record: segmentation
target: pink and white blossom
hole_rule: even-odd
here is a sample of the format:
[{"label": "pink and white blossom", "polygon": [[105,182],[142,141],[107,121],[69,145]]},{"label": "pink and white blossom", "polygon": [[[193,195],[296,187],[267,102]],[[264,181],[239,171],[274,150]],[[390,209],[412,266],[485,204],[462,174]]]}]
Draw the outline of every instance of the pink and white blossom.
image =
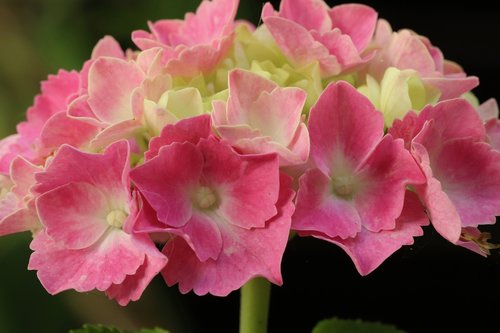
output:
[{"label": "pink and white blossom", "polygon": [[262,17],[265,25],[284,54],[293,65],[301,67],[317,61],[320,65],[322,77],[328,77],[354,70],[368,61],[373,57],[373,53],[364,54],[364,52],[374,33],[377,17],[377,13],[370,7],[359,4],[345,4],[329,8],[323,0],[282,0],[278,12],[274,10],[270,3],[266,3],[262,12]]},{"label": "pink and white blossom", "polygon": [[[111,145],[103,154],[90,154],[79,151],[69,146],[63,146],[44,172],[35,175],[37,183],[35,190],[39,195],[36,199],[36,207],[43,229],[33,240],[31,247],[34,251],[30,259],[29,269],[36,270],[40,280],[49,293],[55,294],[65,290],[72,289],[82,292],[95,289],[103,291],[123,305],[138,299],[149,282],[164,266],[167,260],[156,248],[148,235],[127,233],[124,229],[129,224],[134,223],[139,215],[136,195],[131,193],[128,176],[129,168],[129,146],[124,140]],[[128,287],[122,287],[125,283]]]},{"label": "pink and white blossom", "polygon": [[307,161],[309,153],[309,135],[306,125],[302,121],[302,111],[306,98],[306,93],[298,88],[281,88],[276,84],[256,74],[241,70],[234,70],[229,75],[229,99],[226,103],[222,101],[213,101],[212,121],[216,130],[221,137],[245,154],[277,153],[280,158],[280,165],[284,166],[302,164]]}]

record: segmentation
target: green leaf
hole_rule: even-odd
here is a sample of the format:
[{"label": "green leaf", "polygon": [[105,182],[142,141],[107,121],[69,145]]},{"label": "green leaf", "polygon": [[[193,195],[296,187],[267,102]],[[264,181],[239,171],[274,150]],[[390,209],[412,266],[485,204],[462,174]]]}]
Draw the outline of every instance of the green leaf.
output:
[{"label": "green leaf", "polygon": [[346,320],[335,318],[324,320],[318,323],[313,330],[312,333],[405,333],[405,332],[396,328],[395,326],[378,323],[370,322],[364,322],[360,320]]},{"label": "green leaf", "polygon": [[143,329],[137,332],[138,333],[169,333],[169,332],[160,328],[155,328],[153,329]]},{"label": "green leaf", "polygon": [[115,328],[103,326],[104,325],[86,325],[88,324],[84,325],[82,329],[72,330],[70,330],[70,333],[124,333],[124,332]]},{"label": "green leaf", "polygon": [[100,325],[91,325],[85,324],[82,329],[72,330],[71,329],[69,333],[170,333],[167,331],[159,328],[149,329],[142,329],[138,331],[125,331],[121,330],[111,327]]}]

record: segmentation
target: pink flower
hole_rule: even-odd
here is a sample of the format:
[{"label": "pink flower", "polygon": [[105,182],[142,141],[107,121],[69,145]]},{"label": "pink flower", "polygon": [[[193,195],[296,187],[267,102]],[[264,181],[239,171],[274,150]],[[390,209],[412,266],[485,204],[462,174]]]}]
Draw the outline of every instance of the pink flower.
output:
[{"label": "pink flower", "polygon": [[35,173],[42,169],[32,164],[20,156],[18,156],[12,161],[10,171],[10,177],[0,175],[0,235],[4,235],[27,231],[34,232],[41,228],[35,207],[34,196],[31,192],[31,188],[35,182]]},{"label": "pink flower", "polygon": [[364,55],[364,51],[372,37],[375,29],[377,14],[373,9],[367,6],[358,4],[348,4],[336,6],[330,9],[322,0],[282,0],[279,12],[275,11],[270,3],[266,3],[261,14],[265,25],[273,36],[277,44],[288,59],[296,66],[303,66],[318,61],[320,65],[323,77],[337,75],[348,70],[352,70],[365,63],[372,58],[373,54]]},{"label": "pink flower", "polygon": [[132,38],[135,44],[142,50],[158,47],[164,48],[164,62],[168,73],[178,76],[194,76],[200,73],[206,73],[210,71],[221,61],[228,51],[232,43],[234,24],[234,20],[238,6],[239,0],[204,0],[198,8],[196,14],[190,13],[186,14],[184,21],[180,20],[161,20],[154,23],[149,22],[150,33],[140,30],[132,32]]},{"label": "pink flower", "polygon": [[[311,156],[317,168],[310,168],[300,179],[296,211],[293,217],[292,229],[297,230],[302,235],[310,235],[341,244],[356,263],[361,274],[367,274],[413,236],[420,235],[420,229],[415,227],[424,224],[421,216],[417,216],[414,202],[407,204],[411,206],[409,215],[416,218],[410,221],[402,215],[407,185],[423,183],[425,179],[417,164],[404,146],[403,140],[393,139],[391,135],[383,136],[384,130],[383,117],[366,98],[344,81],[328,86],[310,112],[309,126],[311,139]],[[363,247],[365,243],[377,242],[385,237],[392,237],[394,232],[393,242],[381,242],[382,249],[363,254],[361,259],[354,248]]]},{"label": "pink flower", "polygon": [[429,225],[429,220],[416,194],[407,190],[401,215],[396,220],[396,224],[395,229],[373,232],[364,227],[354,238],[348,238],[344,240],[337,238],[331,238],[319,233],[313,235],[317,238],[325,240],[335,244],[342,248],[352,259],[358,272],[364,276],[370,273],[383,263],[390,256],[404,245],[412,245],[414,242],[414,237],[423,235],[422,226]]},{"label": "pink flower", "polygon": [[[168,254],[173,262],[172,266],[167,266],[163,272],[164,277],[169,285],[179,283],[182,292],[193,290],[198,294],[226,295],[257,275],[264,276],[276,284],[281,284],[280,263],[287,239],[293,207],[291,200],[293,195],[289,187],[289,180],[280,185],[278,158],[275,154],[244,156],[238,154],[227,144],[212,137],[202,138],[196,143],[187,141],[170,143],[160,148],[157,156],[131,171],[131,179],[154,210],[149,223],[136,224],[136,231],[153,232],[167,232],[178,236],[167,244],[164,252]],[[182,124],[165,127],[162,137]],[[187,118],[186,125],[192,120]]]},{"label": "pink flower", "polygon": [[46,158],[52,154],[62,144],[69,144],[76,147],[86,147],[99,130],[95,125],[75,118],[67,113],[68,108],[79,95],[82,83],[80,74],[74,71],[68,72],[60,70],[57,75],[49,75],[48,80],[41,83],[41,94],[36,97],[34,105],[28,109],[27,120],[21,123],[17,127],[18,134],[13,135],[0,141],[0,173],[7,173],[13,159],[19,155],[37,165],[43,165]]},{"label": "pink flower", "polygon": [[491,146],[497,150],[500,150],[500,126],[499,113],[498,104],[494,98],[488,100],[482,104],[478,108],[478,113],[481,119],[484,123],[485,128],[488,141],[491,145]]},{"label": "pink flower", "polygon": [[425,184],[415,185],[415,189],[425,204],[434,227],[443,237],[455,244],[459,240],[462,228],[495,223],[495,215],[500,215],[500,152],[492,149],[485,141],[485,130],[481,120],[472,106],[464,100],[458,99],[442,102],[435,106],[428,106],[417,116],[411,112],[401,121],[396,121],[390,132],[397,137],[405,137],[413,155],[420,165],[427,179]]},{"label": "pink flower", "polygon": [[436,88],[440,93],[440,99],[441,101],[458,97],[476,87],[479,83],[478,78],[473,76],[467,77],[462,68],[457,64],[445,59],[440,49],[432,45],[430,41],[426,38],[406,29],[394,33],[388,22],[384,20],[379,20],[373,43],[371,47],[378,50],[376,56],[370,61],[367,73],[378,80],[381,80],[386,69],[390,67],[395,67],[401,70],[410,69],[417,71],[421,77],[423,82],[426,86]]},{"label": "pink flower", "polygon": [[55,294],[65,290],[72,289],[82,292],[95,289],[106,292],[111,298],[116,298],[121,305],[126,305],[129,301],[138,299],[149,282],[165,265],[166,259],[157,249],[147,235],[138,235],[129,233],[127,227],[134,222],[139,213],[136,198],[130,192],[130,185],[128,180],[129,164],[129,150],[127,142],[121,141],[109,147],[102,155],[85,153],[65,145],[59,151],[45,171],[36,175],[37,184],[34,190],[40,194],[36,201],[37,211],[44,228],[34,239],[31,246],[34,251],[30,259],[29,269],[37,270],[39,279],[49,293]]},{"label": "pink flower", "polygon": [[309,154],[309,136],[306,125],[301,120],[301,116],[306,97],[306,93],[302,90],[297,88],[281,88],[276,84],[253,73],[241,70],[234,70],[229,75],[229,92],[230,96],[228,102],[218,101],[213,102],[214,109],[212,115],[214,126],[220,136],[242,152],[248,154],[277,153],[280,157],[280,166],[302,164],[306,162]]}]

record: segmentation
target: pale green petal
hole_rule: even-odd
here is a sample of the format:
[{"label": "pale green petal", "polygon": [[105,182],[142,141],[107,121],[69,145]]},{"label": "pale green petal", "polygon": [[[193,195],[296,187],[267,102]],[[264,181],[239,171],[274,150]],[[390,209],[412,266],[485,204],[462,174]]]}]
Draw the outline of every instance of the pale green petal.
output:
[{"label": "pale green petal", "polygon": [[179,90],[171,90],[167,92],[168,96],[168,102],[166,106],[167,110],[174,115],[179,119],[183,119],[200,115],[204,113],[202,98],[200,93],[198,89],[194,88],[186,88]]}]

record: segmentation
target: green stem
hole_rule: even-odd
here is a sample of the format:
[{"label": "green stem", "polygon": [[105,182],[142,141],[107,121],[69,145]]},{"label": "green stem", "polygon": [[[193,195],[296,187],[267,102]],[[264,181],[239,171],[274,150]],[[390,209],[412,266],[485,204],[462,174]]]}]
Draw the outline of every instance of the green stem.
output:
[{"label": "green stem", "polygon": [[240,320],[240,329],[239,333],[267,333],[267,328],[271,285],[265,278],[255,278],[244,285],[241,289]]}]

